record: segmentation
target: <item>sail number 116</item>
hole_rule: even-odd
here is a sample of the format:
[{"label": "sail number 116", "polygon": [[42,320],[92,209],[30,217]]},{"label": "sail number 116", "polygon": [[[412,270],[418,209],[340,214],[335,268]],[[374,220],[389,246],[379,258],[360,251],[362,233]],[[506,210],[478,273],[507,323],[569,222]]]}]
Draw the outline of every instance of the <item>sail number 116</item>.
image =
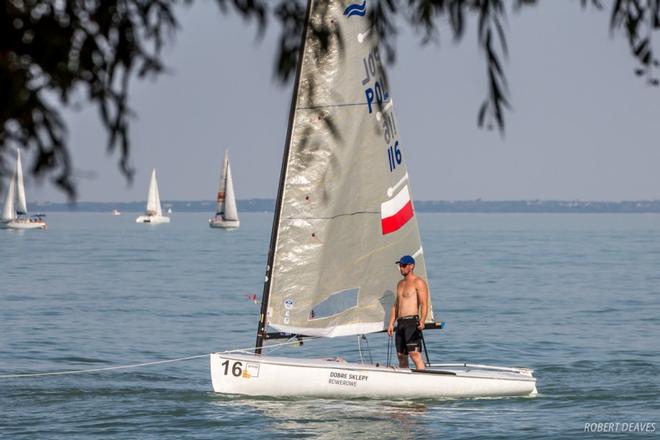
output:
[{"label": "sail number 116", "polygon": [[392,171],[399,165],[401,164],[402,160],[402,154],[399,148],[399,143],[400,142],[396,141],[393,147],[391,144],[387,150],[388,154],[389,166],[389,170]]},{"label": "sail number 116", "polygon": [[[237,361],[235,362],[234,362],[231,368],[231,372],[233,376],[238,377],[242,375],[243,371],[242,366],[242,362],[238,361]],[[224,367],[224,375],[228,375],[229,371],[230,371],[229,360],[227,360],[220,365]]]}]

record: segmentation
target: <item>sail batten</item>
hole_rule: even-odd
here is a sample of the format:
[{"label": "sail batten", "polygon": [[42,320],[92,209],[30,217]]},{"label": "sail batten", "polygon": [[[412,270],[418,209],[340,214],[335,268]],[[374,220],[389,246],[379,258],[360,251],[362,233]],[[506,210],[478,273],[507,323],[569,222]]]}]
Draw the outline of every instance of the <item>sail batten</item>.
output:
[{"label": "sail batten", "polygon": [[381,214],[377,211],[358,211],[354,212],[350,212],[346,213],[336,214],[330,217],[286,217],[282,220],[330,220],[345,216],[364,215],[377,215]]},{"label": "sail batten", "polygon": [[[350,2],[337,0],[328,2],[309,1],[309,20],[314,28],[324,30],[329,39],[326,50],[318,39],[318,32],[306,31],[289,129],[272,243],[274,247],[267,288],[266,318],[268,325],[279,331],[328,337],[380,331],[386,327],[389,310],[400,275],[394,263],[401,255],[417,253],[416,273],[427,278],[409,182],[389,94],[375,39],[369,37],[369,20],[363,17],[343,15]],[[333,295],[348,289],[357,289],[357,305],[319,320],[315,311]],[[433,320],[432,309],[429,303],[428,321]]]}]

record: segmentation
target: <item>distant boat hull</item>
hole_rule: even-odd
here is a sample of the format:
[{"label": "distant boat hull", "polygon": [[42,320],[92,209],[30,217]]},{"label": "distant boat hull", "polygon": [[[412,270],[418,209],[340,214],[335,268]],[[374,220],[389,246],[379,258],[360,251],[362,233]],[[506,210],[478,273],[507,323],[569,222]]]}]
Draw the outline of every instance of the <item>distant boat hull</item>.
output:
[{"label": "distant boat hull", "polygon": [[228,220],[214,217],[209,219],[209,225],[211,228],[230,229],[235,229],[240,227],[240,220]]},{"label": "distant boat hull", "polygon": [[16,220],[10,220],[12,221],[4,222],[0,223],[0,228],[5,229],[14,229],[18,230],[35,229],[43,229],[43,230],[47,229],[47,223],[43,221]]},{"label": "distant boat hull", "polygon": [[309,360],[241,354],[211,353],[210,360],[212,386],[216,393],[276,397],[321,397],[362,398],[366,397],[387,399],[396,398],[456,398],[479,397],[531,396],[537,395],[536,382],[531,370],[522,368],[510,368],[464,364],[436,364],[423,371],[323,360]]},{"label": "distant boat hull", "polygon": [[170,223],[170,218],[166,216],[150,215],[141,215],[136,219],[136,223],[151,224],[163,224]]}]

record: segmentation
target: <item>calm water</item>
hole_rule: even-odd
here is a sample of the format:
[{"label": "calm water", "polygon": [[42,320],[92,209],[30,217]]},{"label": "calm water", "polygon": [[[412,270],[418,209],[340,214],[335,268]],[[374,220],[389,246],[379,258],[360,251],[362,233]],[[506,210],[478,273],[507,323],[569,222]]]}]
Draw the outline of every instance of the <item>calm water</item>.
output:
[{"label": "calm water", "polygon": [[[207,358],[138,368],[67,376],[0,379],[0,436],[15,438],[330,438],[536,438],[573,436],[601,438],[604,433],[584,433],[585,423],[655,423],[655,433],[607,435],[654,436],[660,435],[660,215],[540,215],[419,214],[436,317],[447,322],[447,329],[427,334],[432,361],[462,361],[533,367],[539,380],[539,397],[432,401],[402,401],[228,398],[212,393]],[[137,226],[131,213],[120,217],[103,214],[51,214],[48,231],[0,232],[3,255],[0,276],[0,374],[98,368],[198,355],[225,349],[252,347],[259,308],[245,297],[261,291],[271,219],[270,214],[244,214],[240,231],[214,231],[206,226],[207,214],[174,214],[171,225]],[[356,337],[326,342],[313,341],[300,348],[281,348],[275,354],[301,356],[339,355],[357,361]],[[373,361],[386,361],[385,335],[368,338]]]}]

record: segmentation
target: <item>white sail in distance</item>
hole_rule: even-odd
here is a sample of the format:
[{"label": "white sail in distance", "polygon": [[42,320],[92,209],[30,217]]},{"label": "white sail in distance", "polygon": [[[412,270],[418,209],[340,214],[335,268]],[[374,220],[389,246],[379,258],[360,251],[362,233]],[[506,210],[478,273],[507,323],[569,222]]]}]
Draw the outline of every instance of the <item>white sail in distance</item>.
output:
[{"label": "white sail in distance", "polygon": [[16,218],[15,205],[16,192],[15,189],[16,173],[14,172],[10,181],[9,182],[8,189],[2,213],[2,221],[7,222],[12,220]]},{"label": "white sail in distance", "polygon": [[28,213],[25,191],[23,175],[21,159],[20,151],[17,147],[16,175],[16,188],[17,192],[16,209],[17,214],[21,214],[24,215]]},{"label": "white sail in distance", "polygon": [[148,193],[148,198],[147,202],[146,209],[147,214],[161,216],[162,212],[157,181],[156,176],[156,171],[154,168],[152,171],[150,183]]},{"label": "white sail in distance", "polygon": [[235,196],[234,192],[234,188],[231,171],[231,166],[227,158],[226,165],[226,182],[225,199],[224,218],[227,220],[239,220]]},{"label": "white sail in distance", "polygon": [[216,201],[216,215],[226,220],[233,221],[239,221],[234,191],[233,180],[232,181],[231,167],[228,156],[228,152],[226,149],[223,164],[221,176],[219,183]]},{"label": "white sail in distance", "polygon": [[229,163],[228,158],[228,152],[229,151],[225,150],[224,161],[223,159],[221,176],[218,184],[218,188],[216,198],[216,215],[222,217],[225,213],[226,187],[227,173]]},{"label": "white sail in distance", "polygon": [[[269,326],[281,332],[327,337],[375,332],[385,329],[396,286],[401,277],[395,262],[403,255],[412,255],[416,260],[415,273],[427,280],[426,269],[412,199],[411,185],[405,164],[405,152],[393,111],[393,104],[375,37],[364,11],[366,3],[343,1],[311,1],[310,25],[305,36],[304,53],[299,75],[280,191],[280,210],[276,213],[275,238],[270,279],[266,284],[267,302],[266,321]],[[427,322],[434,320],[429,297]],[[329,35],[326,46],[319,35]]]}]

